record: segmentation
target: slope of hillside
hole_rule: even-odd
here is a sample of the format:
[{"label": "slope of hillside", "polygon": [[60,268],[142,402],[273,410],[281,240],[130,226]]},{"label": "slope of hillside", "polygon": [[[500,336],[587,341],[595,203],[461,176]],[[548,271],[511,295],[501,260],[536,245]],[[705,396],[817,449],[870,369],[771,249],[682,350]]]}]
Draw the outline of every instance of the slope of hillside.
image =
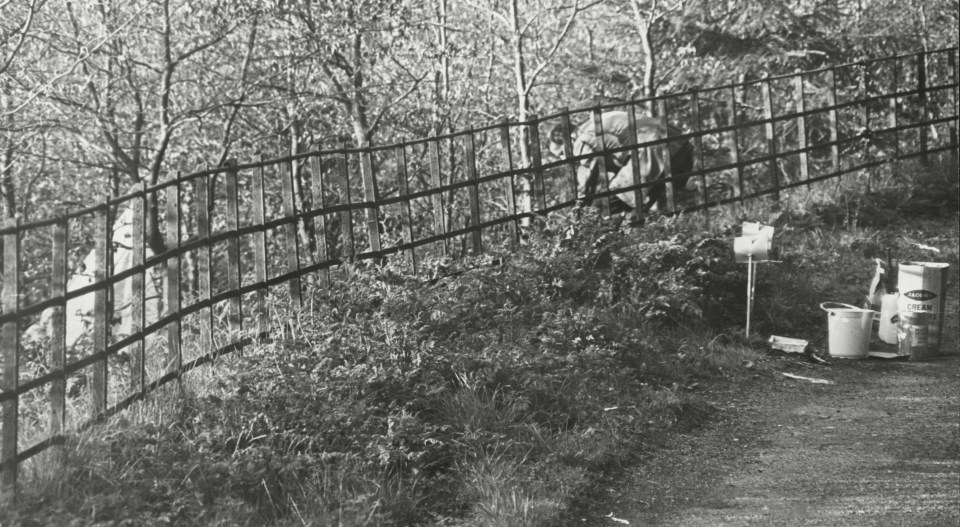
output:
[{"label": "slope of hillside", "polygon": [[[307,310],[296,311],[275,303],[278,338],[229,357],[96,430],[70,440],[63,463],[31,466],[17,504],[0,511],[2,525],[440,525],[487,526],[604,525],[620,520],[642,525],[789,525],[842,518],[850,524],[885,523],[911,514],[921,522],[953,521],[958,497],[949,483],[957,474],[957,354],[928,363],[831,360],[828,366],[806,357],[770,353],[765,338],[771,334],[807,338],[822,352],[827,331],[820,301],[860,302],[869,283],[875,258],[889,249],[898,261],[936,258],[958,268],[957,172],[949,170],[905,172],[864,194],[861,179],[846,177],[846,191],[833,182],[776,203],[756,202],[713,213],[709,227],[699,218],[652,218],[643,228],[617,227],[588,213],[554,215],[520,251],[485,255],[454,267],[428,262],[446,275],[430,279],[402,274],[395,266],[344,268],[340,287],[318,291]],[[745,219],[776,225],[778,262],[760,268],[751,338],[743,337],[746,272],[733,258],[731,243]],[[956,277],[954,273],[946,348],[957,349]],[[784,377],[784,372],[831,383]]]}]

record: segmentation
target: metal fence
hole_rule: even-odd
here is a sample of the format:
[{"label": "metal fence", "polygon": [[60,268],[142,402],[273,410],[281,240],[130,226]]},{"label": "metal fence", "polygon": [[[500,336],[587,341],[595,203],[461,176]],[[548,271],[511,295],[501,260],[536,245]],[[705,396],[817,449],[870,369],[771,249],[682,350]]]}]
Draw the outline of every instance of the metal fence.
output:
[{"label": "metal fence", "polygon": [[[651,104],[661,120],[679,125],[696,150],[690,190],[681,191],[668,181],[663,213],[700,211],[707,216],[716,206],[780,193],[817,182],[941,152],[956,156],[958,111],[957,47],[861,62],[641,100],[557,112],[522,122],[500,121],[494,125],[386,146],[318,150],[176,174],[169,180],[61,217],[29,223],[8,222],[0,231],[2,254],[0,421],[0,482],[3,490],[14,490],[21,465],[48,450],[53,457],[69,436],[123,410],[191,370],[271,335],[268,295],[288,298],[294,308],[304,306],[304,290],[336,287],[335,271],[347,262],[393,259],[421,274],[426,261],[480,253],[488,246],[521,243],[528,219],[578,204],[575,157],[556,158],[543,148],[545,132],[559,126],[568,142],[575,122],[598,121],[602,112],[620,109],[634,117]],[[634,192],[646,193],[653,183],[636,174]],[[617,193],[600,184],[599,206]],[[636,145],[629,149],[667,146],[662,142]]]}]

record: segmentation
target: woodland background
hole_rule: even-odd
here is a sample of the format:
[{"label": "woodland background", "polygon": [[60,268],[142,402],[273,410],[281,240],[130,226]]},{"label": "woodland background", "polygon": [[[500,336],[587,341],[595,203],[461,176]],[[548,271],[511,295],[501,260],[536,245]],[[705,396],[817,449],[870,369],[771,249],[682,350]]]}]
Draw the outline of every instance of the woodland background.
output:
[{"label": "woodland background", "polygon": [[361,0],[345,3],[330,0],[128,1],[4,0],[0,12],[0,215],[27,221],[53,216],[67,208],[90,204],[90,198],[121,194],[141,180],[154,184],[173,172],[283,151],[328,147],[341,142],[378,145],[489,123],[505,116],[523,120],[528,114],[678,91],[866,58],[956,45],[959,6],[957,0],[436,0]]}]

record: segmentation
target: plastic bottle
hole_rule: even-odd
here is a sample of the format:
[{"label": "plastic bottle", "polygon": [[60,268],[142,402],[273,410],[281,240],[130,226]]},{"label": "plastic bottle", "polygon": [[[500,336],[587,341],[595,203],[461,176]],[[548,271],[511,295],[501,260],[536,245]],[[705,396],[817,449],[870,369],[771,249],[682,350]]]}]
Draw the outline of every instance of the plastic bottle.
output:
[{"label": "plastic bottle", "polygon": [[866,297],[866,305],[864,307],[878,311],[881,311],[883,297],[887,292],[885,284],[883,262],[879,259],[875,259],[876,263],[876,267],[874,275],[871,281],[868,293]]}]

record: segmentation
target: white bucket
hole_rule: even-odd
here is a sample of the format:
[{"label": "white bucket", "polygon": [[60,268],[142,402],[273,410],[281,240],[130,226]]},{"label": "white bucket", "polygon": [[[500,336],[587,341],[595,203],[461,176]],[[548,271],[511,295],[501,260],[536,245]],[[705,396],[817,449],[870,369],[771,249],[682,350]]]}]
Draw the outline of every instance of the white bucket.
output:
[{"label": "white bucket", "polygon": [[856,359],[868,357],[869,345],[875,311],[835,302],[826,302],[821,304],[821,308],[828,313],[829,354],[834,357]]}]

